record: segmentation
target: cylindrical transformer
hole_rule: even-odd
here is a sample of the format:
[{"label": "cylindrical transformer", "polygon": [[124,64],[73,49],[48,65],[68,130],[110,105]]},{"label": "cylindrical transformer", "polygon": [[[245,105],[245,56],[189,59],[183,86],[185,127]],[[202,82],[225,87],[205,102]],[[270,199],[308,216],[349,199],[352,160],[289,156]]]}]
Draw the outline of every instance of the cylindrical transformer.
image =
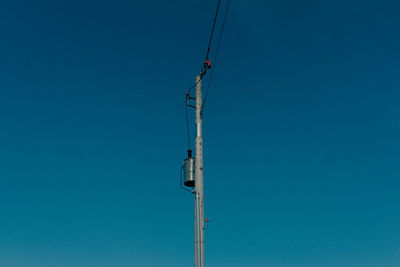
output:
[{"label": "cylindrical transformer", "polygon": [[184,160],[184,185],[188,187],[194,187],[195,185],[195,167],[194,158],[190,157]]}]

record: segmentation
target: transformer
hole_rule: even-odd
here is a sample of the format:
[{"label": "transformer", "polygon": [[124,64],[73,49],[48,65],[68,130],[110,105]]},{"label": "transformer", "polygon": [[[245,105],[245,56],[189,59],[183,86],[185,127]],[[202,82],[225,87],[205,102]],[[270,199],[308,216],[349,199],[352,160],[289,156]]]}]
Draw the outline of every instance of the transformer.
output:
[{"label": "transformer", "polygon": [[191,157],[191,151],[189,152],[188,150],[188,158],[185,159],[183,163],[184,175],[184,185],[188,187],[195,187],[195,162],[193,157]]}]

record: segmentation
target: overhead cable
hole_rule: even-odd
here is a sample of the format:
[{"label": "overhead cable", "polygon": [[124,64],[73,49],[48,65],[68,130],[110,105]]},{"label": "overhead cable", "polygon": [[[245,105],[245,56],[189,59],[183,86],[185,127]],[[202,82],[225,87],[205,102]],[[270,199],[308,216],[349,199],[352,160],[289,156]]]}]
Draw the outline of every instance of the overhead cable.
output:
[{"label": "overhead cable", "polygon": [[203,107],[205,106],[209,90],[212,80],[216,64],[219,51],[223,34],[226,20],[230,5],[231,1],[232,0],[228,0],[227,6],[226,7],[222,25],[221,28],[217,45],[216,51],[214,56],[213,65],[207,87],[205,94],[204,101],[203,99],[202,105],[201,112],[203,111]]},{"label": "overhead cable", "polygon": [[[221,0],[218,0],[216,11],[213,22],[212,30],[211,30],[208,44],[207,49],[206,55],[204,61],[204,62],[208,60],[208,58],[210,51],[213,38],[214,33],[217,20],[219,12],[220,4]],[[199,80],[193,85],[188,89],[188,93],[189,92],[194,88],[195,88],[198,83],[203,79],[203,75],[199,75],[201,76]],[[204,70],[204,64],[203,66],[202,73]]]}]

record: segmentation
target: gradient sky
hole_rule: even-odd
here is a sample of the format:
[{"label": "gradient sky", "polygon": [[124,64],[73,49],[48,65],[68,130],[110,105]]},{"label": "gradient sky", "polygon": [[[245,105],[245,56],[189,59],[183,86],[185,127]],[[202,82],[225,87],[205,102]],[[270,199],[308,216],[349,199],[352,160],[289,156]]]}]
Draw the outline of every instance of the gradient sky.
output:
[{"label": "gradient sky", "polygon": [[[185,91],[193,82],[200,69],[205,52],[217,0],[169,1],[151,0],[145,1],[109,0],[30,1],[6,0],[0,2],[0,267],[58,267],[193,266],[193,197],[178,188],[179,170],[187,148],[184,108]],[[290,0],[233,0],[218,61],[204,114],[204,138],[206,215],[211,221],[206,232],[206,266],[331,267],[335,266],[378,267],[400,266],[400,5],[398,1]]]}]

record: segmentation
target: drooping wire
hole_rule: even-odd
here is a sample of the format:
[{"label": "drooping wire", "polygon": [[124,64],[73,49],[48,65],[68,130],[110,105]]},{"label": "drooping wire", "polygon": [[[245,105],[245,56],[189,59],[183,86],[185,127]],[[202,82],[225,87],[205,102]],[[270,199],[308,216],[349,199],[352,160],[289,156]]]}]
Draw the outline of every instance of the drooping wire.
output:
[{"label": "drooping wire", "polygon": [[192,89],[196,87],[198,83],[202,80],[203,76],[201,76],[199,80],[193,85],[189,88],[187,92],[189,92],[190,93]]},{"label": "drooping wire", "polygon": [[191,144],[190,131],[188,115],[188,105],[187,100],[188,100],[186,97],[185,103],[185,107],[186,123],[187,130],[188,146],[188,150],[191,150]]},{"label": "drooping wire", "polygon": [[222,25],[221,28],[218,41],[216,50],[213,61],[213,68],[212,68],[205,95],[204,99],[202,103],[201,112],[202,112],[207,100],[208,93],[210,88],[214,72],[216,64],[219,51],[223,34],[226,20],[230,5],[231,1],[232,0],[228,0],[227,6],[226,7]]}]

